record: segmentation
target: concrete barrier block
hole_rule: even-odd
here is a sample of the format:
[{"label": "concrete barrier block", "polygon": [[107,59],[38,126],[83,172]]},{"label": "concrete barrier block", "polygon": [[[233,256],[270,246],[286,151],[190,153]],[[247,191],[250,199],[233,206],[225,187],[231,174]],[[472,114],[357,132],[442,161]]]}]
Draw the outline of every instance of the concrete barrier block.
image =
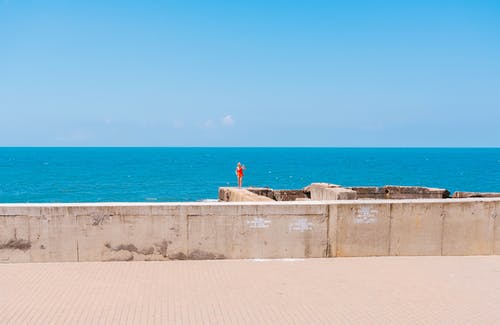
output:
[{"label": "concrete barrier block", "polygon": [[[281,205],[253,205],[227,206],[211,206],[201,207],[197,213],[189,213],[189,245],[190,259],[239,258],[287,258],[324,257],[327,253],[327,211],[326,206],[312,205],[285,206]],[[191,256],[195,252],[196,256]]]},{"label": "concrete barrier block", "polygon": [[324,195],[325,197],[325,189],[332,188],[338,188],[342,187],[340,185],[325,183],[312,183],[304,188],[303,191],[305,195],[313,200],[325,200]]},{"label": "concrete barrier block", "polygon": [[442,243],[443,219],[443,209],[442,204],[436,203],[393,203],[391,210],[391,228],[390,255],[397,256],[418,256],[441,255]]},{"label": "concrete barrier block", "polygon": [[249,188],[245,188],[249,191],[260,196],[264,196],[269,198],[275,200],[274,193],[273,189],[266,187],[267,188],[247,187]]},{"label": "concrete barrier block", "polygon": [[489,198],[500,198],[500,193],[490,192],[462,192],[458,191],[453,194],[452,198],[480,198],[484,197]]},{"label": "concrete barrier block", "polygon": [[493,254],[494,242],[493,244],[495,212],[495,202],[479,202],[461,202],[447,203],[443,204],[444,219],[443,240],[443,255],[488,255]]},{"label": "concrete barrier block", "polygon": [[341,187],[341,185],[326,183],[311,183],[311,184],[303,188],[303,191],[307,193],[310,193],[311,189],[316,188],[337,188]]},{"label": "concrete barrier block", "polygon": [[424,187],[414,186],[395,186],[388,185],[381,187],[351,187],[351,189],[357,192],[357,197],[363,199],[408,199],[431,198],[445,198],[449,197],[450,192],[445,189],[428,188]]},{"label": "concrete barrier block", "polygon": [[342,188],[329,188],[325,190],[326,200],[356,200],[357,198],[357,193],[354,191],[350,189]]},{"label": "concrete barrier block", "polygon": [[389,254],[390,228],[390,204],[370,204],[358,203],[356,204],[342,204],[338,206],[338,214],[337,237],[336,254],[338,257],[349,256],[384,256]]},{"label": "concrete barrier block", "polygon": [[241,258],[240,248],[235,238],[236,234],[240,229],[234,228],[240,225],[236,222],[238,216],[239,206],[223,204],[219,205],[195,206],[189,207],[187,215],[188,239],[188,246],[187,259],[214,259]]},{"label": "concrete barrier block", "polygon": [[76,225],[76,219],[68,213],[68,207],[41,207],[41,216],[30,216],[29,222],[30,226],[30,238],[32,242],[31,255],[32,262],[73,262],[78,261],[77,250]]},{"label": "concrete barrier block", "polygon": [[314,200],[353,200],[357,198],[357,194],[354,190],[338,187],[329,188],[327,187],[311,186],[310,191],[311,199]]},{"label": "concrete barrier block", "polygon": [[411,199],[430,198],[434,198],[438,199],[443,198],[449,198],[450,192],[445,189],[431,188],[416,186],[394,186],[388,185],[383,187],[383,191],[385,192],[385,199]]},{"label": "concrete barrier block", "polygon": [[306,194],[303,190],[274,190],[273,192],[274,196],[274,200],[279,201],[294,201],[298,199],[301,199],[308,198]]},{"label": "concrete barrier block", "polygon": [[270,202],[274,202],[274,200],[266,196],[262,196],[245,189],[240,188],[221,187],[219,190],[219,200],[227,202],[257,202],[261,201],[266,202],[266,201]]},{"label": "concrete barrier block", "polygon": [[357,198],[362,199],[384,199],[386,194],[384,189],[383,187],[363,186],[360,186],[356,187],[351,187],[348,189],[354,190],[357,194]]},{"label": "concrete barrier block", "polygon": [[175,206],[156,207],[148,206],[138,206],[131,209],[112,207],[95,207],[84,209],[75,209],[72,213],[76,216],[78,231],[78,256],[80,261],[116,261],[139,260],[164,260],[181,258],[186,255],[186,246],[187,236],[185,207]]},{"label": "concrete barrier block", "polygon": [[326,257],[328,253],[328,240],[327,236],[328,224],[328,210],[326,205],[315,205],[277,206],[265,205],[256,211],[250,207],[242,207],[240,225],[241,232],[237,233],[238,240],[241,244],[242,257],[247,258],[293,258]]}]

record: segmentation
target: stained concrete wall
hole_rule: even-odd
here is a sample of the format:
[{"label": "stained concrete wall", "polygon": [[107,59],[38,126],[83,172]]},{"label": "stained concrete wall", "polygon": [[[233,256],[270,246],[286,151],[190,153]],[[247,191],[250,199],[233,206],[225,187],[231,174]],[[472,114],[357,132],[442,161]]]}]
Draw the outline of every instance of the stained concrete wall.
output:
[{"label": "stained concrete wall", "polygon": [[467,255],[500,254],[500,198],[477,198],[473,199],[405,200],[380,200],[280,202],[126,204],[80,204],[0,205],[0,262],[116,261],[143,260],[265,258],[290,258],[405,255]]}]

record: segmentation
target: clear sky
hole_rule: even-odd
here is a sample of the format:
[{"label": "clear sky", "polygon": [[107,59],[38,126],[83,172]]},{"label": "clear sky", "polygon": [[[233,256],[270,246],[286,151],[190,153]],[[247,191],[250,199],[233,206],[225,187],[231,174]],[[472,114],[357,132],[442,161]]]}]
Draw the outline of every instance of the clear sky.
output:
[{"label": "clear sky", "polygon": [[92,1],[58,1],[0,0],[0,146],[500,146],[500,1],[291,1]]}]

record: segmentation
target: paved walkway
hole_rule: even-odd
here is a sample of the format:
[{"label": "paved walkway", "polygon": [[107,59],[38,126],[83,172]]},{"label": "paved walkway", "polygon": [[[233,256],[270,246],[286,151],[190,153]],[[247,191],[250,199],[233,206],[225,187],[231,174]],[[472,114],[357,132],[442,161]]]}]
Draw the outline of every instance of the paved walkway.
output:
[{"label": "paved walkway", "polygon": [[14,264],[0,264],[0,324],[409,324],[500,324],[500,256],[478,257],[397,257],[254,261],[249,260],[150,262]]}]

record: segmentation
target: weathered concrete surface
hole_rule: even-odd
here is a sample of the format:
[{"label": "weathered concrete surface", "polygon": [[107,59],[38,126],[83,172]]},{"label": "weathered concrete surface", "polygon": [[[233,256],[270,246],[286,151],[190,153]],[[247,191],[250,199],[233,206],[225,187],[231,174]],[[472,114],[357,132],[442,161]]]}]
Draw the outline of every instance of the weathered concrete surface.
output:
[{"label": "weathered concrete surface", "polygon": [[391,207],[391,222],[390,255],[396,256],[431,255],[441,255],[441,250],[443,227],[443,205],[440,203],[424,203],[419,205],[400,203],[393,203]]},{"label": "weathered concrete surface", "polygon": [[348,188],[354,190],[357,194],[358,199],[385,199],[386,197],[386,193],[383,187],[371,187],[365,186],[361,187],[352,187]]},{"label": "weathered concrete surface", "polygon": [[461,255],[500,254],[500,198],[474,198],[468,199],[395,200],[357,200],[273,202],[162,203],[155,204],[137,203],[0,205],[0,262],[113,261],[148,260],[265,258],[408,255]]},{"label": "weathered concrete surface", "polygon": [[275,190],[268,188],[255,188],[249,187],[251,188],[245,188],[249,191],[255,194],[269,198],[276,201],[292,201],[309,198],[303,190]]},{"label": "weathered concrete surface", "polygon": [[75,220],[69,216],[66,207],[38,207],[28,206],[26,207],[0,207],[0,262],[40,262],[59,261],[64,262],[77,261],[77,244],[74,236]]},{"label": "weathered concrete surface", "polygon": [[385,256],[389,255],[390,230],[390,204],[377,204],[359,203],[354,205],[339,205],[338,210],[336,256],[340,257],[355,256]]},{"label": "weathered concrete surface", "polygon": [[114,207],[96,207],[92,208],[74,207],[69,208],[72,216],[76,218],[77,224],[78,253],[79,261],[96,261],[161,260],[173,259],[180,254],[187,254],[187,217],[185,207],[177,206],[125,207],[116,206]]},{"label": "weathered concrete surface", "polygon": [[322,324],[436,324],[442,325],[498,324],[500,317],[499,299],[500,285],[500,256],[485,256],[463,257],[450,256],[446,257],[395,257],[254,261],[250,260],[145,262],[2,264],[0,268],[0,324],[64,325],[69,324]]},{"label": "weathered concrete surface", "polygon": [[294,201],[298,199],[305,199],[309,197],[306,194],[303,190],[273,190],[274,195],[274,199],[277,201]]},{"label": "weathered concrete surface", "polygon": [[30,233],[30,217],[40,217],[41,207],[7,207],[0,205],[0,262],[12,262],[16,263],[23,262],[31,262],[31,249],[33,245],[32,239]]},{"label": "weathered concrete surface", "polygon": [[351,189],[341,188],[323,188],[317,187],[319,188],[311,188],[311,199],[314,200],[326,201],[335,200],[353,200],[357,199],[357,193]]},{"label": "weathered concrete surface", "polygon": [[311,192],[314,188],[336,188],[341,187],[340,185],[328,183],[324,183],[316,182],[317,183],[312,183],[304,188],[303,191],[307,193]]},{"label": "weathered concrete surface", "polygon": [[308,186],[306,186],[303,190],[306,195],[313,200],[337,200],[333,194],[331,195],[326,194],[327,189],[332,189],[341,188],[339,185],[326,183],[313,183]]},{"label": "weathered concrete surface", "polygon": [[74,230],[76,229],[76,220],[70,215],[67,207],[61,206],[56,206],[52,207],[42,207],[40,213],[42,217],[30,216],[30,235],[32,242],[31,261],[36,262],[48,262],[52,261],[73,262],[78,260],[77,245],[77,241]]},{"label": "weathered concrete surface", "polygon": [[189,239],[189,255],[196,251],[205,259],[244,258],[281,258],[304,257],[326,257],[328,244],[327,235],[328,220],[327,207],[322,205],[297,205],[293,206],[271,205],[248,205],[234,206],[227,207],[221,206],[203,206],[190,208],[188,217]]},{"label": "weathered concrete surface", "polygon": [[485,197],[489,197],[493,198],[496,197],[500,197],[500,193],[488,192],[463,192],[457,191],[456,193],[455,191],[452,197],[453,198],[468,198]]},{"label": "weathered concrete surface", "polygon": [[414,186],[394,186],[388,185],[381,187],[351,187],[351,189],[357,192],[357,197],[361,199],[429,199],[433,198],[437,199],[444,198],[448,198],[450,194],[448,190],[444,189],[431,188]]},{"label": "weathered concrete surface", "polygon": [[[358,187],[344,188],[339,185],[326,183],[313,183],[301,190],[275,190],[268,188],[248,188],[247,190],[259,196],[272,199],[276,201],[292,201],[309,198],[313,200],[345,200],[366,199],[434,199],[449,198],[450,194],[448,190],[442,189],[413,186],[394,186],[388,185],[381,187]],[[256,198],[240,190],[233,193],[233,188],[221,188],[219,191],[219,199],[222,201],[232,202],[239,201],[259,201]],[[465,197],[481,197],[480,193],[467,194],[464,192],[456,192]],[[496,195],[484,195],[484,197],[496,197]]]},{"label": "weathered concrete surface", "polygon": [[[247,190],[253,193],[258,195],[267,197],[273,200],[275,200],[274,196],[274,192],[273,189],[266,187],[260,188],[262,187],[256,188],[258,187],[248,187]],[[224,198],[225,197],[220,198],[219,196],[219,199],[223,200]]]},{"label": "weathered concrete surface", "polygon": [[275,201],[268,197],[255,194],[251,192],[246,189],[241,188],[221,187],[219,190],[219,200],[227,202],[256,202],[260,201],[264,202],[269,201]]},{"label": "weathered concrete surface", "polygon": [[206,259],[222,259],[231,258],[231,256],[238,256],[240,247],[235,242],[236,233],[235,224],[238,213],[238,205],[225,207],[221,206],[201,206],[189,208],[188,217],[188,255],[195,251],[195,259],[202,259],[203,256]]},{"label": "weathered concrete surface", "polygon": [[457,202],[444,204],[444,219],[443,238],[442,255],[486,255],[493,254],[494,246],[494,233],[496,214],[495,202],[473,202]]},{"label": "weathered concrete surface", "polygon": [[450,192],[445,189],[432,188],[413,186],[391,186],[387,185],[389,186],[384,186],[384,191],[385,189],[387,199],[427,199],[434,198],[438,199],[443,198],[447,198],[450,196]]},{"label": "weathered concrete surface", "polygon": [[0,262],[30,262],[31,258],[31,250],[32,244],[29,232],[29,217],[25,216],[14,216],[4,215],[0,217]]}]

